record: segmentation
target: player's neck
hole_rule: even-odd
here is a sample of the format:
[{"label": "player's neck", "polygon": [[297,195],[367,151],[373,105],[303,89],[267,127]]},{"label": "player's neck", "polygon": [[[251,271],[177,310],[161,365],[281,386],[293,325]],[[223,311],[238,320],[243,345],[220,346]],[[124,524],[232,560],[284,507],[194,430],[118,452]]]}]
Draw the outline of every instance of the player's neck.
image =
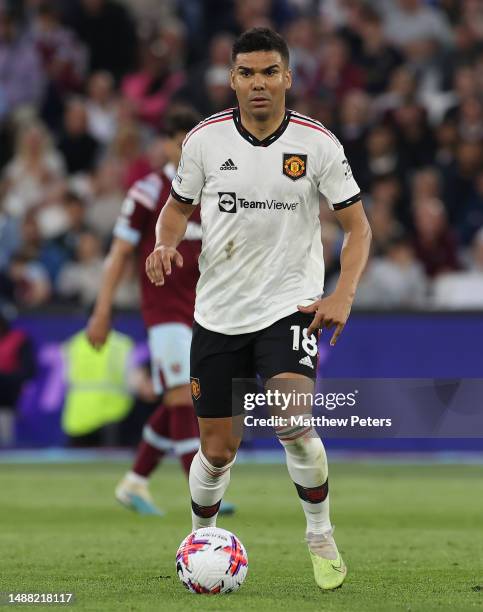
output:
[{"label": "player's neck", "polygon": [[284,106],[279,111],[265,120],[258,119],[245,112],[240,108],[240,117],[243,128],[249,132],[259,140],[262,140],[274,133],[284,120],[286,110]]}]

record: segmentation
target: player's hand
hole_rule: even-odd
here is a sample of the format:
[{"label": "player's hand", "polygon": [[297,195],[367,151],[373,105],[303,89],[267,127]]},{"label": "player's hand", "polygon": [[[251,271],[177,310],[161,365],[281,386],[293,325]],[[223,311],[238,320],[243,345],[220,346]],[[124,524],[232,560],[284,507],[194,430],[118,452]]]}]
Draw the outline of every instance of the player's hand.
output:
[{"label": "player's hand", "polygon": [[109,316],[94,313],[90,318],[87,325],[86,334],[89,342],[97,351],[105,344],[111,328],[111,321]]},{"label": "player's hand", "polygon": [[169,276],[172,271],[172,263],[181,268],[183,265],[183,259],[181,255],[174,247],[158,246],[153,251],[147,258],[145,267],[147,276],[154,285],[161,286],[164,284],[165,276]]},{"label": "player's hand", "polygon": [[334,294],[316,301],[308,306],[298,306],[298,310],[304,313],[315,313],[314,318],[307,330],[308,337],[317,330],[326,328],[329,329],[335,326],[335,330],[330,341],[330,345],[334,346],[343,330],[348,319],[350,313],[352,301],[335,293]]}]

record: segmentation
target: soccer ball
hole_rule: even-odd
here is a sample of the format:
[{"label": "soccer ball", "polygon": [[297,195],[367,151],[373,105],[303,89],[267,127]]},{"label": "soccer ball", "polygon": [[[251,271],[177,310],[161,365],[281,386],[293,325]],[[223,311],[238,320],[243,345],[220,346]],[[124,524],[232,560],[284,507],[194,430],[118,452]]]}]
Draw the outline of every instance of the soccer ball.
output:
[{"label": "soccer ball", "polygon": [[248,560],[246,552],[239,539],[229,531],[214,527],[208,527],[196,530],[187,536],[179,546],[176,556],[176,569],[178,576],[182,583],[190,592],[200,594],[214,594],[229,593],[238,589],[246,578],[248,567]]}]

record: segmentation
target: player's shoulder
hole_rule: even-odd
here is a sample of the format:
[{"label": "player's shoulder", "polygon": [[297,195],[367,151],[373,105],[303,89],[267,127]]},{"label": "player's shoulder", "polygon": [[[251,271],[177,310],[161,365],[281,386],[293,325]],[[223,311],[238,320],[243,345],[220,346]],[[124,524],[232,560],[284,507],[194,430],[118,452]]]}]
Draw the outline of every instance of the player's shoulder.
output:
[{"label": "player's shoulder", "polygon": [[163,189],[166,178],[156,172],[150,172],[150,173],[139,179],[132,185],[128,192],[127,197],[141,204],[151,210],[156,210],[159,198]]},{"label": "player's shoulder", "polygon": [[308,116],[293,110],[290,110],[290,124],[299,132],[301,137],[306,141],[307,138],[315,144],[331,150],[338,149],[343,149],[342,145],[338,139],[323,123]]},{"label": "player's shoulder", "polygon": [[233,107],[208,116],[195,126],[186,136],[182,146],[186,146],[188,142],[194,143],[193,142],[212,138],[215,132],[217,132],[222,128],[227,125],[228,122],[233,120],[235,108]]}]

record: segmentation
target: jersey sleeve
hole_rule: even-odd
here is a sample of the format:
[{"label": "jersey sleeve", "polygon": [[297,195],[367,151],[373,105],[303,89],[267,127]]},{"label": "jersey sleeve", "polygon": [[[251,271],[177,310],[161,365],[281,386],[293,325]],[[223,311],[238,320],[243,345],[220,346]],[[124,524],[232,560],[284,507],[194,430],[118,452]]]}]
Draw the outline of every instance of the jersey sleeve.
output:
[{"label": "jersey sleeve", "polygon": [[342,145],[334,143],[332,143],[328,153],[325,157],[326,161],[323,165],[318,177],[318,189],[324,195],[328,202],[331,209],[337,211],[346,208],[360,200],[361,195],[359,187],[353,176],[350,165],[345,155]]},{"label": "jersey sleeve", "polygon": [[122,205],[121,212],[115,225],[113,233],[115,237],[126,241],[134,245],[138,244],[141,238],[143,231],[152,215],[156,212],[158,202],[162,188],[162,179],[156,175],[151,175],[138,181],[130,188]]},{"label": "jersey sleeve", "polygon": [[195,205],[199,203],[200,195],[205,182],[205,175],[202,162],[200,136],[194,133],[195,129],[186,138],[183,144],[181,156],[177,172],[172,182],[171,195],[180,202]]}]

